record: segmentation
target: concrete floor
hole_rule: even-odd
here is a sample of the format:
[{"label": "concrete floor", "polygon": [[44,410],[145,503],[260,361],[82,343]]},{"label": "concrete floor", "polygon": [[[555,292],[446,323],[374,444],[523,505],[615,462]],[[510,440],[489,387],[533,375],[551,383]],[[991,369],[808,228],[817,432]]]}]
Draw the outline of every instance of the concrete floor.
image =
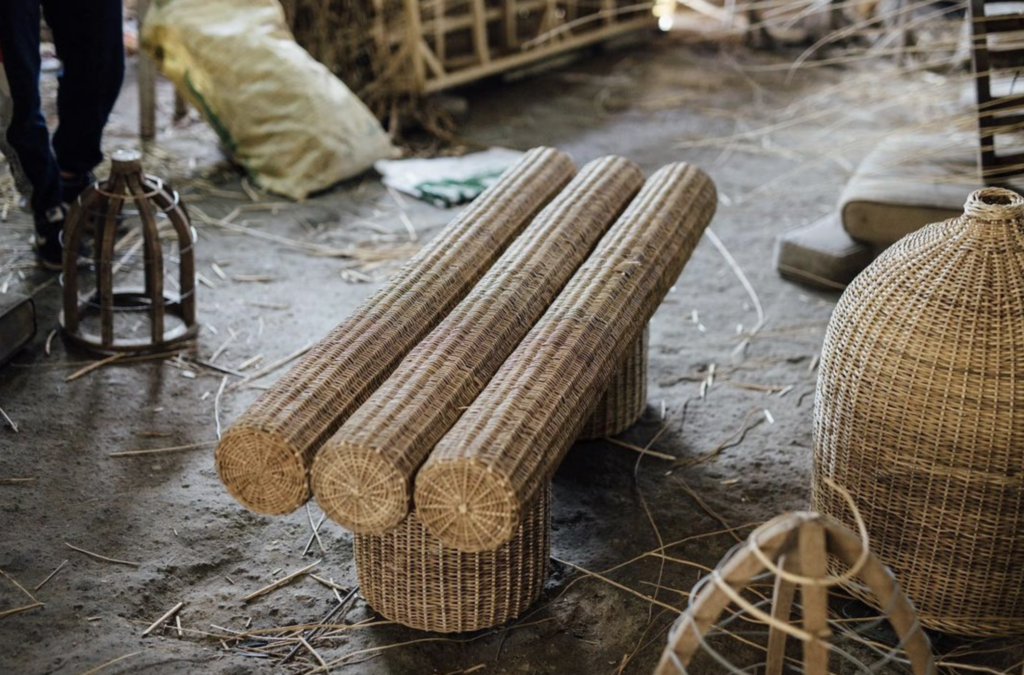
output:
[{"label": "concrete floor", "polygon": [[[920,76],[896,83],[860,70],[811,69],[786,82],[785,59],[732,46],[713,47],[671,36],[637,49],[601,54],[520,82],[477,86],[465,92],[471,112],[459,131],[469,143],[525,148],[550,144],[570,152],[578,164],[611,152],[634,159],[649,173],[669,161],[692,161],[710,172],[723,196],[713,228],[751,281],[769,323],[743,350],[739,334],[758,322],[754,304],[719,251],[705,239],[652,323],[649,409],[624,440],[663,452],[690,459],[724,445],[717,457],[687,467],[639,455],[607,442],[580,443],[555,478],[551,575],[543,596],[527,617],[494,631],[442,639],[388,624],[359,628],[318,649],[327,661],[344,658],[331,672],[382,673],[650,673],[676,613],[648,605],[637,592],[681,608],[702,566],[713,566],[735,543],[722,526],[746,533],[750,525],[808,504],[815,358],[836,296],[816,294],[781,280],[771,267],[774,235],[829,212],[855,162],[884,131],[914,122],[921,109],[880,104],[915,87],[924,97],[944,90]],[[64,378],[95,358],[66,348],[58,337],[49,356],[43,346],[54,324],[61,292],[55,283],[36,292],[41,330],[30,348],[0,372],[0,405],[20,428],[0,430],[0,568],[31,589],[66,559],[69,564],[37,593],[44,607],[0,620],[0,673],[81,673],[124,655],[103,673],[304,673],[316,664],[303,653],[286,667],[251,656],[211,635],[319,621],[335,602],[329,590],[307,577],[247,605],[240,598],[281,575],[322,557],[319,573],[347,587],[355,583],[350,535],[329,523],[321,530],[327,551],[301,556],[311,529],[304,510],[280,519],[253,515],[229,498],[214,473],[211,448],[152,456],[111,458],[109,452],[200,443],[216,438],[213,400],[222,376],[202,369],[193,380],[168,361],[113,364],[68,383]],[[301,204],[245,213],[249,225],[286,237],[340,245],[359,243],[395,252],[396,260],[358,271],[373,281],[356,284],[344,260],[317,257],[199,223],[198,268],[216,287],[200,286],[200,355],[207,359],[235,332],[218,363],[234,366],[260,353],[270,363],[323,335],[358,305],[407,254],[396,204],[371,174]],[[160,134],[150,168],[173,178],[191,205],[217,218],[250,201],[234,176],[196,179],[217,158],[212,134],[199,122]],[[133,142],[135,90],[128,83],[107,137],[110,148]],[[12,213],[3,233],[4,264],[30,259],[23,246],[31,227],[25,214]],[[454,214],[410,201],[405,208],[422,241],[436,233]],[[673,557],[698,566],[644,557],[606,575],[635,594],[576,570],[604,571],[659,547],[659,536]],[[149,623],[180,601],[183,632],[139,637]],[[260,393],[241,387],[222,396],[220,418],[226,425]],[[26,279],[12,278],[13,291],[33,291],[51,278],[27,269]],[[140,564],[136,567],[100,562],[70,549],[65,543]],[[0,610],[21,603],[15,588],[0,578]],[[350,624],[374,618],[373,610],[360,601],[345,619]],[[1021,660],[1020,647],[987,659],[1002,668]],[[701,382],[714,364],[715,382],[701,399]],[[266,275],[263,284],[232,281],[235,275]],[[939,637],[936,648],[946,652],[962,644]],[[171,101],[165,86],[160,94],[164,123]],[[211,269],[216,262],[230,277],[222,281]],[[725,444],[745,426],[751,427],[741,440]],[[770,125],[772,132],[732,136]],[[723,672],[707,664],[696,672]],[[11,485],[1,479],[34,478]]]}]

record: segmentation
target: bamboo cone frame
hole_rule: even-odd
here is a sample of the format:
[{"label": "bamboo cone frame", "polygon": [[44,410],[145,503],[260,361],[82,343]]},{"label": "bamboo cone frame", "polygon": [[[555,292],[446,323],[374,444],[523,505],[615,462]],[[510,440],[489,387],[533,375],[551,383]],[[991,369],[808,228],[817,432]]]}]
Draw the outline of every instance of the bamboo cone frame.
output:
[{"label": "bamboo cone frame", "polygon": [[370,606],[387,618],[417,629],[445,633],[477,630],[501,624],[521,615],[540,595],[547,575],[550,552],[550,485],[545,485],[510,542],[493,551],[466,553],[446,546],[426,531],[413,512],[399,527],[381,535],[358,534],[353,538],[359,587]]},{"label": "bamboo cone frame", "polygon": [[318,449],[392,372],[402,359],[469,291],[511,241],[574,175],[574,165],[566,155],[549,147],[532,150],[393,276],[391,281],[319,343],[305,357],[242,414],[217,445],[216,469],[228,492],[247,508],[262,514],[287,514],[309,499],[309,468]]},{"label": "bamboo cone frame", "polygon": [[611,381],[615,366],[623,359],[682,270],[715,211],[716,193],[712,182],[699,168],[675,163],[657,171],[548,310],[457,423],[437,445],[416,478],[415,501],[419,517],[428,530],[447,545],[465,551],[490,551],[510,540],[526,508],[554,472]]},{"label": "bamboo cone frame", "polygon": [[[914,675],[935,675],[937,669],[929,642],[913,608],[891,573],[855,533],[831,519],[812,513],[793,513],[775,519],[753,533],[747,543],[714,571],[670,633],[669,642],[655,671],[655,675],[682,675],[700,648],[703,638],[741,591],[764,571],[774,570],[777,574],[770,625],[766,675],[781,675],[786,637],[790,635],[803,642],[805,675],[825,675],[829,672],[828,655],[827,596],[829,587],[837,585],[839,578],[828,578],[823,566],[830,553],[866,584],[875,597],[878,605],[886,608],[887,618],[896,632]],[[801,629],[790,623],[793,596],[797,585],[801,589],[804,615]]]},{"label": "bamboo cone frame", "polygon": [[[196,319],[194,235],[187,213],[178,195],[159,179],[144,174],[139,153],[132,150],[118,150],[113,155],[109,180],[88,187],[69,211],[63,234],[64,239],[63,282],[64,287],[63,308],[60,318],[65,337],[79,346],[106,353],[119,352],[152,351],[194,338],[199,329]],[[115,251],[116,232],[127,208],[136,210],[141,225],[144,268],[144,288],[115,288],[114,277],[118,267]],[[97,237],[96,269],[97,299],[83,302],[79,295],[79,253],[83,231],[92,225]],[[176,234],[179,260],[179,290],[176,297],[164,294],[164,271],[158,218],[161,214]],[[150,333],[147,338],[115,333],[115,315],[129,305],[145,309],[150,321]],[[98,335],[87,332],[82,325],[82,319],[93,302],[98,305],[100,328]],[[181,324],[167,328],[167,315],[177,316]]]},{"label": "bamboo cone frame", "polygon": [[327,516],[356,533],[380,534],[398,525],[409,514],[414,474],[438,441],[460,417],[515,348],[643,184],[643,173],[634,163],[616,156],[590,162],[553,202],[546,207],[451,313],[409,353],[388,380],[358,409],[318,453],[312,470],[313,492]]}]

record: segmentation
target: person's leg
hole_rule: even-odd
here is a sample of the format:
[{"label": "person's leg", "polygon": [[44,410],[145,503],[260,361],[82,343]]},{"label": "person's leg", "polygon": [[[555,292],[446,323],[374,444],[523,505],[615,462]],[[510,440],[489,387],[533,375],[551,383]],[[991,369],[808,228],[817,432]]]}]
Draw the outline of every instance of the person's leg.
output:
[{"label": "person's leg", "polygon": [[60,229],[60,222],[50,223],[46,213],[60,206],[62,197],[58,165],[51,151],[49,133],[42,113],[39,89],[40,64],[40,0],[1,0],[0,5],[0,48],[13,102],[12,118],[7,133],[7,140],[18,156],[25,174],[32,186],[32,208],[35,215],[37,233],[42,237],[51,237]]},{"label": "person's leg", "polygon": [[59,126],[54,135],[53,144],[60,169],[68,178],[87,174],[102,161],[101,143],[103,130],[120,91],[124,73],[124,59],[122,13],[122,0],[43,0],[45,17],[52,30],[56,49],[63,66],[58,93]]}]

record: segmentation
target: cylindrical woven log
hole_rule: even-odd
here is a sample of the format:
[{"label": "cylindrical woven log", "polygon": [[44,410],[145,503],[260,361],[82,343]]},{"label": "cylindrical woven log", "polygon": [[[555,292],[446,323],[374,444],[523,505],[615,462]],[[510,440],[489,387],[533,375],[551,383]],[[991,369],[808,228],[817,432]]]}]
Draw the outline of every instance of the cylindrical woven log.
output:
[{"label": "cylindrical woven log", "polygon": [[452,429],[440,440],[417,476],[414,495],[418,515],[428,530],[446,544],[465,551],[492,550],[510,539],[527,505],[531,503],[538,489],[550,479],[614,375],[616,366],[623,359],[678,276],[716,210],[716,192],[712,182],[699,168],[675,163],[657,171],[548,310]]},{"label": "cylindrical woven log", "polygon": [[626,357],[619,365],[606,392],[600,399],[594,411],[588,419],[578,437],[585,440],[603,438],[620,434],[635,424],[645,410],[647,403],[647,378],[649,329],[645,327],[641,337],[628,352]]},{"label": "cylindrical woven log", "polygon": [[383,535],[354,535],[357,574],[360,591],[371,607],[387,618],[416,629],[445,633],[471,631],[496,626],[519,616],[540,596],[547,575],[550,552],[550,484],[545,484],[509,542],[492,551],[468,554],[446,546],[424,529],[414,512],[398,527]]},{"label": "cylindrical woven log", "polygon": [[815,407],[813,507],[850,524],[853,514],[824,482],[830,478],[853,494],[866,525],[873,550],[890,565],[927,626],[945,632],[979,636],[1024,635],[1024,255],[1024,198],[1008,190],[989,187],[971,194],[962,216],[926,227],[906,237],[885,252],[850,285],[835,308],[824,341]]},{"label": "cylindrical woven log", "polygon": [[615,156],[590,162],[515,241],[459,305],[403,360],[391,376],[359,407],[317,455],[312,472],[312,491],[327,516],[355,533],[380,534],[399,524],[409,512],[413,476],[439,439],[447,432],[536,322],[643,183],[643,173],[634,163]]},{"label": "cylindrical woven log", "polygon": [[317,450],[394,369],[402,359],[464,297],[506,247],[571,178],[575,169],[568,156],[552,148],[532,149],[442,231],[353,314],[322,340],[297,364],[243,413],[220,441],[216,451],[216,468],[229,493],[250,510],[266,514],[286,514],[301,506],[310,496],[308,471]]}]

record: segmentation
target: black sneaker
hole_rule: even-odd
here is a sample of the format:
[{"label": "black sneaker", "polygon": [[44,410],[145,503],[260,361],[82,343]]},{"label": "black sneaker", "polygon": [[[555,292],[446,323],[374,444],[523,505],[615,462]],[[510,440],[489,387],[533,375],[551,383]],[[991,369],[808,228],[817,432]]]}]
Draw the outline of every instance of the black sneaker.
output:
[{"label": "black sneaker", "polygon": [[95,175],[91,170],[71,178],[61,178],[62,184],[62,195],[65,209],[68,209],[78,198],[84,190],[97,181]]},{"label": "black sneaker", "polygon": [[35,221],[36,233],[34,245],[39,265],[46,269],[53,271],[60,271],[63,266],[63,248],[61,237],[66,213],[63,206],[49,208],[42,216],[36,214]]}]

